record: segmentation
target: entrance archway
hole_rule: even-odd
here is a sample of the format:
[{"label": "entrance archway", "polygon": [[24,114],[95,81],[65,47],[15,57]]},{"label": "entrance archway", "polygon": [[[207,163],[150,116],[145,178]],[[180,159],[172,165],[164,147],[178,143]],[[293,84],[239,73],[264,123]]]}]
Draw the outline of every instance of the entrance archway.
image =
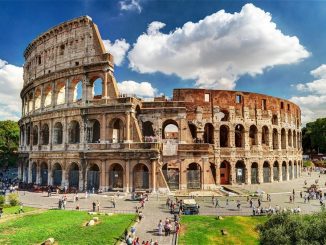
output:
[{"label": "entrance archway", "polygon": [[294,178],[297,178],[297,164],[295,160],[294,163]]},{"label": "entrance archway", "polygon": [[245,168],[246,170],[245,163],[242,161],[237,161],[235,168],[236,172],[236,183],[240,184],[245,183],[245,177],[246,179],[245,172]]},{"label": "entrance archway", "polygon": [[56,186],[61,186],[62,178],[62,168],[60,164],[59,163],[55,163],[53,167],[53,185]]},{"label": "entrance archway", "polygon": [[284,160],[282,163],[282,181],[286,181],[287,179],[287,168],[286,163]]},{"label": "entrance archway", "polygon": [[33,162],[32,167],[32,183],[36,183],[37,173],[37,166],[35,162]]},{"label": "entrance archway", "polygon": [[123,190],[123,168],[120,164],[116,163],[110,167],[109,176],[109,185],[111,190]]},{"label": "entrance archway", "polygon": [[47,163],[43,162],[41,165],[40,174],[40,183],[43,187],[44,186],[48,185],[48,167]]},{"label": "entrance archway", "polygon": [[265,161],[263,164],[263,182],[266,183],[271,182],[271,170],[270,165],[268,161]]},{"label": "entrance archway", "polygon": [[180,169],[176,168],[169,167],[167,163],[163,165],[162,169],[164,177],[168,185],[170,190],[178,190],[179,188],[179,170]]},{"label": "entrance archway", "polygon": [[98,190],[99,189],[100,179],[100,170],[97,164],[92,164],[94,165],[91,165],[87,172],[87,189],[92,191],[94,187],[94,190]]},{"label": "entrance archway", "polygon": [[276,160],[273,165],[273,181],[279,181],[279,164]]},{"label": "entrance archway", "polygon": [[251,184],[258,184],[258,164],[259,163],[255,162],[253,164],[252,162],[251,169]]},{"label": "entrance archway", "polygon": [[293,162],[289,161],[289,180],[292,180],[293,176],[293,168],[292,163]]},{"label": "entrance archway", "polygon": [[139,189],[149,189],[149,171],[148,167],[144,164],[139,163],[134,167],[133,176],[133,185],[136,190]]},{"label": "entrance archway", "polygon": [[73,188],[77,188],[78,190],[79,186],[79,167],[76,163],[72,163],[70,166],[69,171],[69,179],[68,177],[69,183],[69,187]]},{"label": "entrance archway", "polygon": [[190,189],[201,189],[201,169],[199,164],[197,163],[192,163],[188,165],[187,172],[187,188]]},{"label": "entrance archway", "polygon": [[220,165],[220,184],[230,184],[230,171],[231,167],[229,162],[225,161],[223,161]]}]

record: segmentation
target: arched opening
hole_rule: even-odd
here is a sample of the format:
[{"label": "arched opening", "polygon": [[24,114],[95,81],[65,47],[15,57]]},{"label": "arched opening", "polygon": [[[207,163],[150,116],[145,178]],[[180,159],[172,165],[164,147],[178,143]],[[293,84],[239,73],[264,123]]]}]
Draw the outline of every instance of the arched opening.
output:
[{"label": "arched opening", "polygon": [[119,143],[123,142],[124,136],[124,127],[123,123],[121,119],[117,118],[118,119],[113,119],[112,128],[112,142],[115,143]]},{"label": "arched opening", "polygon": [[235,146],[238,147],[244,147],[245,143],[244,131],[244,127],[240,124],[238,124],[237,126],[236,124],[235,131]]},{"label": "arched opening", "polygon": [[271,182],[271,170],[270,165],[268,161],[264,161],[263,166],[263,182],[266,183]]},{"label": "arched opening", "polygon": [[196,125],[195,125],[192,123],[188,123],[188,125],[193,141],[193,142],[197,142],[197,129]]},{"label": "arched opening", "polygon": [[162,128],[163,129],[162,136],[163,139],[171,139],[178,140],[179,138],[179,130],[177,122],[173,120],[169,119],[164,122]]},{"label": "arched opening", "polygon": [[56,98],[56,104],[59,105],[64,104],[65,102],[65,83],[63,82],[58,82],[56,85],[56,89],[57,93]]},{"label": "arched opening", "polygon": [[38,143],[38,127],[36,124],[33,128],[33,145],[37,145]]},{"label": "arched opening", "polygon": [[103,82],[101,78],[97,78],[93,83],[93,88],[92,92],[93,96],[92,95],[93,99],[101,99],[102,97],[102,86]]},{"label": "arched opening", "polygon": [[293,130],[293,148],[294,148],[298,147],[296,145],[297,142],[296,137],[296,132],[297,131]]},{"label": "arched opening", "polygon": [[134,167],[133,176],[133,182],[135,190],[140,190],[149,189],[149,171],[148,167],[144,164],[139,163]]},{"label": "arched opening", "polygon": [[225,161],[223,161],[220,165],[220,184],[230,184],[231,180],[230,182],[230,173],[231,167],[229,162]]},{"label": "arched opening", "polygon": [[56,186],[61,186],[62,178],[62,168],[60,164],[59,163],[55,163],[53,166],[53,185]]},{"label": "arched opening", "polygon": [[277,129],[273,129],[273,149],[279,149],[278,142],[278,133]]},{"label": "arched opening", "polygon": [[168,185],[170,190],[178,190],[179,188],[179,169],[171,166],[168,166],[168,163],[167,163],[163,165],[162,169],[164,177]]},{"label": "arched opening", "polygon": [[224,109],[222,109],[221,112],[223,114],[221,120],[222,121],[229,121],[229,111]]},{"label": "arched opening", "polygon": [[109,176],[109,188],[112,190],[123,190],[123,168],[120,164],[116,163],[110,167]]},{"label": "arched opening", "polygon": [[256,126],[255,125],[251,125],[249,129],[249,140],[250,146],[257,145],[258,143],[258,131]]},{"label": "arched opening", "polygon": [[289,161],[289,180],[292,180],[293,178],[293,168],[292,163],[293,162]]},{"label": "arched opening", "polygon": [[144,137],[144,141],[147,142],[151,142],[153,138],[154,136],[155,138],[155,135],[153,127],[153,123],[150,121],[144,121],[146,122],[142,122],[142,132]]},{"label": "arched opening", "polygon": [[287,179],[287,168],[286,163],[284,160],[282,163],[282,181],[286,181]]},{"label": "arched opening", "polygon": [[187,188],[190,189],[201,189],[201,168],[199,164],[197,163],[192,163],[188,165],[187,172]]},{"label": "arched opening", "polygon": [[289,128],[288,133],[288,146],[291,147],[292,147],[292,132]]},{"label": "arched opening", "polygon": [[32,183],[36,184],[34,183],[36,183],[37,175],[37,166],[35,162],[33,162],[32,167]]},{"label": "arched opening", "polygon": [[74,188],[78,189],[79,187],[79,168],[78,164],[74,163],[73,162],[70,166],[69,171],[69,186],[70,188]]},{"label": "arched opening", "polygon": [[220,130],[220,147],[228,147],[229,145],[229,128],[225,125],[221,125]]},{"label": "arched opening", "polygon": [[301,135],[298,131],[297,136],[297,148],[300,149],[301,147]]},{"label": "arched opening", "polygon": [[52,103],[52,86],[47,86],[44,90],[43,94],[44,92],[44,107],[47,107],[51,105]]},{"label": "arched opening", "polygon": [[299,177],[297,175],[298,168],[297,170],[297,164],[295,160],[294,163],[294,178],[295,178]]},{"label": "arched opening", "polygon": [[204,129],[204,136],[203,134],[204,143],[214,144],[214,126],[210,123],[206,123]]},{"label": "arched opening", "polygon": [[240,184],[245,183],[246,174],[245,171],[246,167],[244,162],[242,161],[237,161],[235,166],[236,174],[236,183]]},{"label": "arched opening", "polygon": [[90,143],[99,143],[100,141],[100,124],[98,120],[94,119],[93,119],[89,121],[87,129],[87,141]]},{"label": "arched opening", "polygon": [[61,123],[60,122],[56,122],[53,129],[53,143],[56,144],[62,144],[63,140],[63,127]]},{"label": "arched opening", "polygon": [[40,182],[42,186],[44,186],[48,185],[48,167],[47,163],[43,162],[42,161],[40,172],[41,170]]},{"label": "arched opening", "polygon": [[258,184],[258,163],[254,162],[253,162],[251,166],[251,184]]},{"label": "arched opening", "polygon": [[276,160],[273,165],[273,181],[279,181],[279,164]]},{"label": "arched opening", "polygon": [[76,81],[78,82],[73,82],[72,84],[73,94],[73,98],[72,102],[76,102],[81,100],[83,95],[82,86],[82,81]]},{"label": "arched opening", "polygon": [[267,126],[263,126],[262,129],[262,145],[268,146],[269,144],[269,130]]},{"label": "arched opening", "polygon": [[26,145],[29,146],[30,145],[31,131],[31,126],[28,122],[28,124],[26,124]]},{"label": "arched opening", "polygon": [[48,124],[44,124],[42,125],[41,136],[41,141],[42,139],[41,144],[44,145],[48,145],[49,143],[49,128]]},{"label": "arched opening", "polygon": [[36,89],[35,93],[34,97],[35,96],[34,106],[35,110],[37,110],[41,108],[41,93],[40,89]]},{"label": "arched opening", "polygon": [[272,117],[272,124],[274,125],[278,125],[278,119],[277,115],[274,114]]},{"label": "arched opening", "polygon": [[69,143],[72,144],[76,144],[80,142],[80,127],[78,122],[76,121],[71,121],[69,127]]},{"label": "arched opening", "polygon": [[100,170],[97,164],[92,164],[89,168],[87,172],[87,189],[91,191],[92,191],[94,187],[94,190],[98,190],[99,189],[100,179]]},{"label": "arched opening", "polygon": [[282,128],[281,133],[281,147],[282,149],[286,149],[286,132],[284,128]]},{"label": "arched opening", "polygon": [[33,111],[33,95],[31,92],[28,96],[28,111],[29,113]]}]

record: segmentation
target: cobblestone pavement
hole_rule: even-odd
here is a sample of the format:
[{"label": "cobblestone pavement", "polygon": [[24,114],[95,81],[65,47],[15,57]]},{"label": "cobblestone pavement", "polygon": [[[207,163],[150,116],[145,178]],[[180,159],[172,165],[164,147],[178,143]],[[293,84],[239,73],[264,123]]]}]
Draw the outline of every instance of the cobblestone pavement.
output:
[{"label": "cobblestone pavement", "polygon": [[[306,187],[314,184],[316,179],[324,192],[326,192],[325,184],[326,180],[326,175],[320,175],[314,171],[310,177],[304,171],[302,177],[291,181],[285,182],[264,183],[259,185],[241,186],[236,186],[236,188],[240,188],[251,191],[262,190],[271,195],[272,202],[267,202],[266,198],[263,198],[262,207],[268,208],[271,204],[272,208],[278,205],[282,208],[295,208],[299,206],[304,214],[320,210],[320,205],[318,200],[312,200],[308,203],[304,203],[304,201],[299,194],[301,190],[304,196],[305,187],[304,180],[308,181]],[[157,225],[160,219],[163,221],[167,218],[172,218],[168,210],[165,206],[166,196],[160,196],[153,194],[146,203],[143,211],[144,219],[135,225],[136,229],[136,236],[140,237],[140,241],[147,240],[151,240],[158,241],[159,245],[172,244],[172,237],[158,236],[157,231]],[[215,208],[212,203],[211,197],[200,197],[194,197],[200,206],[200,214],[205,215],[251,215],[252,212],[247,201],[247,197],[218,197],[220,207]],[[113,197],[108,194],[92,194],[86,199],[84,194],[80,192],[78,204],[81,210],[91,211],[92,207],[92,201],[100,202],[100,212],[127,213],[135,213],[135,207],[140,204],[135,201],[131,201],[129,195],[120,194],[120,197],[116,197],[116,206],[114,209],[111,201]],[[46,208],[57,208],[59,198],[63,195],[53,195],[47,198],[47,193],[34,193],[21,191],[19,193],[21,201],[27,206]],[[73,194],[68,194],[67,209],[75,209],[77,203],[73,202]],[[296,197],[294,203],[289,203],[289,198],[294,188],[296,192]],[[236,205],[238,199],[241,203],[241,208],[239,211]],[[230,200],[227,208],[226,206],[226,199]],[[254,203],[257,207],[257,201],[255,198]]]}]

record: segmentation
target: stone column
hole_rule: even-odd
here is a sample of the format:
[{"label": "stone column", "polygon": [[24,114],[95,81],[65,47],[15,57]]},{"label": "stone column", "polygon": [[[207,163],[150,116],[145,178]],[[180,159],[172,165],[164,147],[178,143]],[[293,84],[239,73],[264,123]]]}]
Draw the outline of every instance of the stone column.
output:
[{"label": "stone column", "polygon": [[70,79],[68,79],[70,78],[66,79],[65,86],[65,102],[66,106],[69,106],[70,102],[69,93],[70,83]]},{"label": "stone column", "polygon": [[88,96],[87,93],[88,79],[86,75],[85,75],[83,80],[82,81],[82,103],[85,104],[88,97],[86,96]]},{"label": "stone column", "polygon": [[230,183],[232,184],[236,184],[236,172],[235,163],[230,163]]},{"label": "stone column", "polygon": [[105,189],[106,185],[105,181],[106,173],[106,169],[105,160],[101,160],[101,171],[100,176],[101,174],[100,181],[100,187],[103,191]]},{"label": "stone column", "polygon": [[125,180],[124,191],[128,193],[130,192],[128,191],[132,191],[130,187],[132,186],[130,182],[131,178],[130,174],[129,176],[130,170],[130,160],[127,160],[125,163],[125,174],[124,172],[125,178],[124,178]]},{"label": "stone column", "polygon": [[56,104],[55,97],[56,88],[54,87],[56,87],[55,84],[56,86],[55,82],[52,82],[52,93],[51,102],[51,106],[54,108]]},{"label": "stone column", "polygon": [[229,131],[229,147],[234,148],[235,146],[235,132],[234,128],[230,128]]},{"label": "stone column", "polygon": [[29,159],[28,164],[28,183],[32,183],[32,161],[33,160]]},{"label": "stone column", "polygon": [[108,93],[107,89],[108,91],[107,84],[108,77],[107,76],[107,72],[104,72],[103,75],[104,75],[102,83],[102,96],[103,98],[107,98]]},{"label": "stone column", "polygon": [[287,161],[286,163],[286,181],[290,180],[289,179],[289,165]]},{"label": "stone column", "polygon": [[156,191],[156,169],[157,159],[151,159],[151,164],[152,180],[152,192],[155,193]]},{"label": "stone column", "polygon": [[36,184],[40,184],[40,178],[41,172],[40,167],[40,163],[39,159],[36,163]]},{"label": "stone column", "polygon": [[129,109],[126,113],[126,130],[125,141],[126,143],[130,143],[131,142],[130,137],[130,127],[131,129],[130,120],[130,113]]},{"label": "stone column", "polygon": [[245,172],[245,183],[247,184],[251,184],[251,169],[250,162],[248,167],[248,163],[246,162],[245,162],[245,167],[246,165]]},{"label": "stone column", "polygon": [[273,183],[274,181],[274,165],[273,164],[275,163],[270,163],[270,170],[271,168],[270,173],[270,182]]},{"label": "stone column", "polygon": [[100,141],[101,143],[105,143],[106,139],[106,134],[105,136],[106,132],[106,115],[104,114],[102,115],[101,130]]},{"label": "stone column", "polygon": [[258,162],[258,182],[259,184],[263,183],[263,164],[262,162]]},{"label": "stone column", "polygon": [[282,162],[278,162],[279,166],[278,164],[278,171],[279,169],[278,174],[278,178],[279,182],[283,181],[282,178]]},{"label": "stone column", "polygon": [[49,160],[48,161],[48,185],[52,185],[53,183],[52,169],[52,165],[51,162],[53,161]]},{"label": "stone column", "polygon": [[132,166],[130,160],[129,163],[129,173],[127,171],[126,174],[127,175],[129,174],[129,183],[130,187],[129,188],[132,193],[133,191],[133,187],[134,189],[133,183],[134,179],[133,178],[133,171],[130,171],[130,170]]}]

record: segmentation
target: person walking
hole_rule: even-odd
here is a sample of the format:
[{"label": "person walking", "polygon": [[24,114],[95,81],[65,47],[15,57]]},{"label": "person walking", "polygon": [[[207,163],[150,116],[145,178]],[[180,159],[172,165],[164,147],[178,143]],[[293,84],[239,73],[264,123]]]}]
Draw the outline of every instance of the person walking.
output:
[{"label": "person walking", "polygon": [[94,213],[96,210],[96,204],[94,200],[92,204],[93,210]]},{"label": "person walking", "polygon": [[220,207],[218,199],[216,197],[215,202],[215,208]]},{"label": "person walking", "polygon": [[100,211],[100,203],[101,202],[97,201],[97,209],[99,213]]},{"label": "person walking", "polygon": [[161,219],[158,224],[158,232],[159,236],[162,236],[163,232],[163,224]]}]

